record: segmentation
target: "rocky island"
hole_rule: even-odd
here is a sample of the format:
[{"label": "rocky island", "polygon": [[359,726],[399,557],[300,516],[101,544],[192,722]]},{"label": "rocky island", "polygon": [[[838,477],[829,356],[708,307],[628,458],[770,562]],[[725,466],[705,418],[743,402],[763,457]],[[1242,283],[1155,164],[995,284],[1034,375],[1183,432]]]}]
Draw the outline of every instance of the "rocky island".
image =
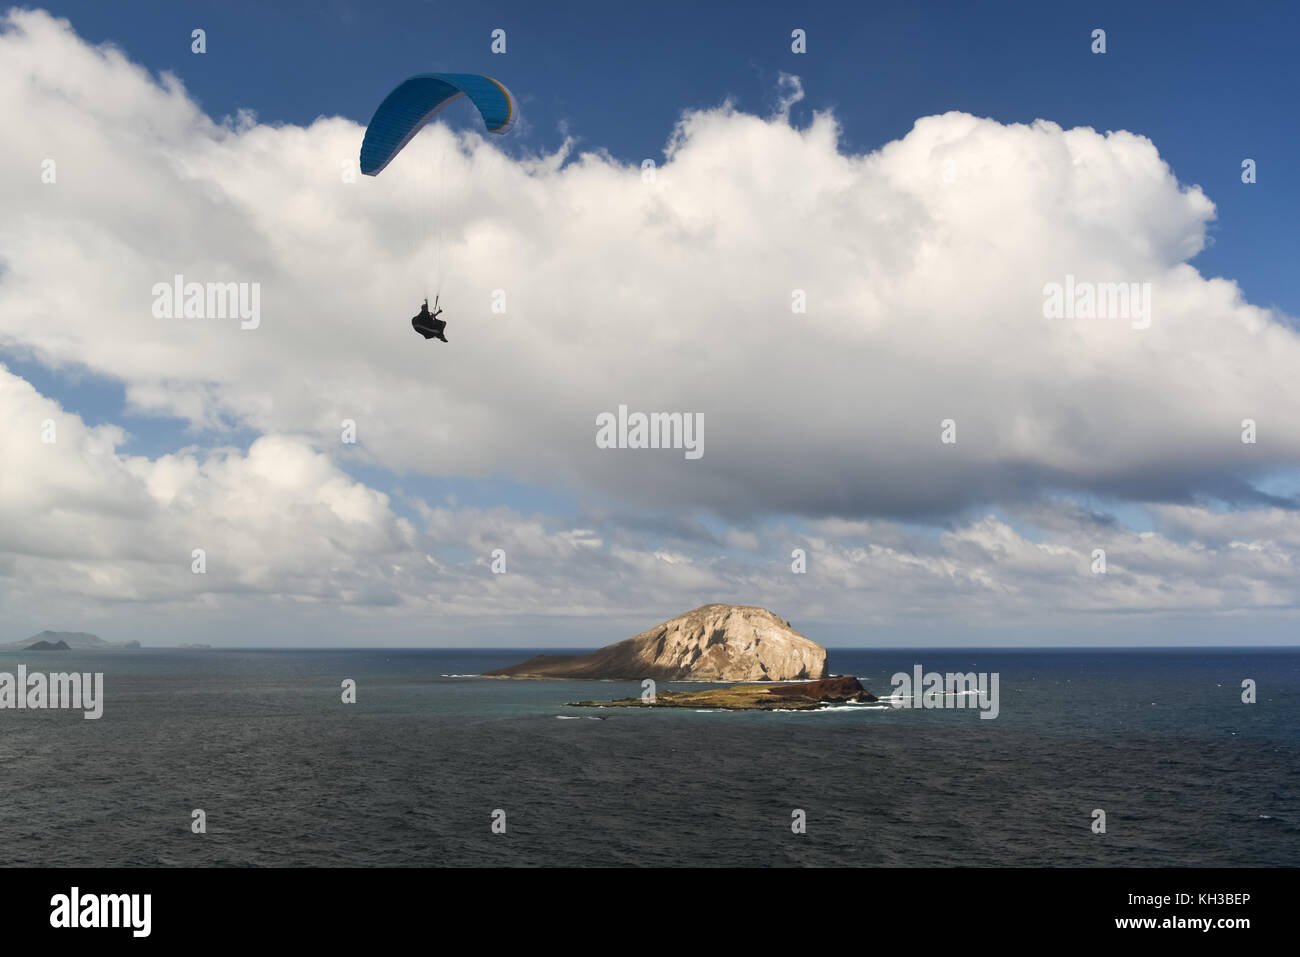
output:
[{"label": "rocky island", "polygon": [[835,703],[873,703],[878,699],[864,688],[854,676],[842,676],[804,683],[773,685],[741,685],[687,692],[659,692],[650,700],[637,697],[604,702],[589,701],[571,702],[570,707],[619,707],[716,709],[739,710],[814,710]]},{"label": "rocky island", "polygon": [[44,640],[40,640],[31,645],[27,646],[24,650],[29,651],[66,651],[70,650],[69,644],[61,640],[55,642],[51,642]]},{"label": "rocky island", "polygon": [[837,703],[864,703],[878,700],[852,676],[826,677],[826,650],[765,608],[711,603],[664,622],[636,636],[583,655],[539,655],[517,665],[486,672],[484,676],[503,678],[744,682],[736,685],[692,691],[665,691],[649,696],[603,702],[591,701],[569,702],[576,707],[661,707],[740,710],[811,710]]},{"label": "rocky island", "polygon": [[826,677],[826,649],[794,630],[789,622],[760,607],[710,603],[651,628],[641,634],[584,655],[539,655],[517,665],[486,672],[484,676],[521,678],[740,681],[782,681],[816,679]]}]

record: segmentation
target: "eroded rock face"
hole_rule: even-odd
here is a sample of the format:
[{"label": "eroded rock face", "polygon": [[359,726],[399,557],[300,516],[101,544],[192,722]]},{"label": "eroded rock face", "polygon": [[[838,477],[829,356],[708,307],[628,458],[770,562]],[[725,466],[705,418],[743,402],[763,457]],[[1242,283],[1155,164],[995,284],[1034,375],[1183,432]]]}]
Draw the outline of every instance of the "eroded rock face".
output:
[{"label": "eroded rock face", "polygon": [[794,630],[788,623],[761,607],[709,604],[672,619],[634,637],[581,656],[539,655],[522,664],[486,673],[492,676],[572,678],[744,681],[819,679],[825,676],[826,649]]},{"label": "eroded rock face", "polygon": [[802,698],[824,702],[844,702],[851,701],[874,702],[879,700],[864,688],[855,676],[840,676],[806,683],[779,685],[768,690],[768,696],[776,698]]}]

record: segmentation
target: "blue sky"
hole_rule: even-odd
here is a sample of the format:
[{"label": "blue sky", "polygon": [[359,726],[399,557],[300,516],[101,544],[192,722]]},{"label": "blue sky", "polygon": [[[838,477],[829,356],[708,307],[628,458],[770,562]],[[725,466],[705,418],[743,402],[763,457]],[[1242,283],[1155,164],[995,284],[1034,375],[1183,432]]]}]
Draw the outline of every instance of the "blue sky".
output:
[{"label": "blue sky", "polygon": [[[577,379],[635,360],[644,325],[620,337],[590,334],[640,304],[587,312],[582,239],[569,240],[572,262],[539,263],[524,288],[555,286],[548,299],[528,302],[561,346],[585,340],[581,360],[574,349],[502,358],[478,341],[456,307],[457,411],[445,414],[455,435],[436,439],[372,418],[367,435],[384,441],[335,449],[289,384],[301,372],[360,406],[365,388],[390,374],[385,352],[344,373],[352,356],[300,355],[280,340],[267,352],[216,351],[227,365],[251,361],[245,378],[229,368],[169,367],[166,381],[151,378],[148,364],[99,347],[57,324],[47,336],[19,322],[0,326],[0,359],[10,374],[79,420],[78,428],[124,429],[113,445],[124,474],[192,458],[201,473],[217,452],[254,471],[269,436],[277,455],[318,454],[362,493],[389,497],[370,518],[384,542],[407,541],[393,554],[379,549],[352,584],[291,582],[300,562],[287,558],[228,583],[231,595],[265,594],[267,620],[334,590],[360,595],[348,608],[411,604],[462,622],[463,607],[492,598],[507,608],[496,644],[518,644],[518,622],[581,639],[616,632],[622,621],[611,588],[629,588],[626,622],[648,624],[658,587],[668,594],[769,604],[785,617],[822,623],[835,644],[855,644],[860,628],[895,646],[910,636],[943,645],[996,643],[1005,630],[994,609],[1042,586],[1041,570],[1016,550],[1086,562],[1093,540],[1146,550],[1110,605],[1082,600],[1066,621],[1051,619],[1056,603],[1044,596],[1029,602],[1015,644],[1040,641],[1045,620],[1074,644],[1124,619],[1113,640],[1143,643],[1162,639],[1166,623],[1193,640],[1221,644],[1236,628],[1208,615],[1251,612],[1265,640],[1289,640],[1289,616],[1300,596],[1281,595],[1278,571],[1291,556],[1291,532],[1271,532],[1263,491],[1281,516],[1294,511],[1300,475],[1290,442],[1299,425],[1282,353],[1292,339],[1259,337],[1254,317],[1242,317],[1220,355],[1212,326],[1148,343],[1143,339],[1090,352],[1092,365],[1037,379],[1032,360],[1020,367],[1001,338],[962,339],[975,326],[1005,313],[974,271],[957,308],[920,306],[916,332],[870,341],[865,354],[881,366],[841,381],[834,364],[864,342],[851,330],[853,306],[817,331],[808,366],[798,363],[782,331],[773,352],[750,346],[729,372],[745,383],[744,360],[785,370],[771,392],[730,406],[714,395],[709,429],[725,470],[686,478],[675,466],[606,470],[570,433],[568,422],[637,399],[705,406],[698,375],[631,377],[624,393],[617,374],[566,404]],[[973,262],[983,246],[1060,248],[1081,263],[1151,261],[1167,267],[1202,224],[1195,203],[1162,185],[1132,145],[1108,141],[1111,154],[1078,153],[1082,179],[1056,225],[1043,204],[1029,226],[1017,218],[1016,177],[1031,179],[1060,144],[1038,147],[1008,129],[1041,118],[1066,129],[1125,130],[1148,139],[1184,189],[1200,188],[1216,215],[1204,225],[1205,247],[1188,260],[1205,280],[1227,277],[1245,300],[1291,329],[1300,312],[1296,104],[1300,13],[1289,3],[559,4],[65,2],[45,6],[88,44],[111,43],[154,76],[175,73],[198,108],[215,120],[254,110],[262,132],[309,129],[309,147],[329,162],[338,143],[353,151],[353,134],[315,124],[321,116],[364,124],[384,95],[405,76],[421,71],[484,72],[505,81],[522,105],[523,124],[490,146],[512,160],[511,171],[575,144],[553,177],[530,173],[541,222],[495,221],[489,208],[479,219],[517,238],[514,248],[545,248],[548,231],[574,210],[575,153],[597,152],[594,176],[602,183],[664,152],[683,116],[697,117],[685,139],[700,192],[672,207],[684,248],[755,213],[718,206],[710,225],[691,224],[709,202],[711,174],[721,195],[736,168],[777,187],[754,205],[780,205],[802,179],[846,175],[835,160],[896,151],[879,159],[891,184],[827,250],[853,248],[878,287],[881,269],[950,236],[928,233],[957,223]],[[935,409],[975,405],[979,434],[1022,417],[996,450],[949,474],[898,436],[915,407],[927,430],[938,415],[920,395],[866,424],[859,439],[828,418],[827,430],[766,458],[758,404],[780,400],[782,390],[830,389],[815,410],[869,397],[870,406],[887,403],[915,383],[937,398]],[[264,173],[312,178],[311,166],[283,170],[231,148],[229,171],[198,173],[210,151],[232,145],[184,130],[152,131],[146,113],[115,120],[112,103],[65,94],[103,130],[166,143],[157,155],[188,157],[185,175],[205,177],[222,210],[239,210],[250,223],[244,235],[266,235],[335,198],[309,183],[306,200],[245,192]],[[972,170],[1023,163],[1022,171],[999,181],[1007,206],[979,204],[976,224],[961,220],[960,206],[917,211],[902,143],[924,143],[917,119],[956,111],[997,124],[973,139],[942,131],[932,151],[962,142]],[[469,584],[452,609],[444,586],[419,599],[395,580],[424,560],[462,586],[480,565],[493,536],[515,535],[523,555],[570,554],[570,571],[530,579],[509,597]],[[300,258],[291,240],[257,266],[294,302],[341,300],[328,265]],[[895,595],[887,570],[922,564],[940,585],[866,616],[837,597],[873,581],[882,594]],[[817,595],[772,585],[793,544],[826,549],[819,568],[858,568]],[[708,307],[646,353],[670,364],[693,350],[714,355]],[[407,369],[391,373],[433,418],[447,410],[449,384]],[[465,388],[490,390],[496,380],[540,383],[550,394],[495,409]],[[1234,434],[1243,416],[1261,417],[1266,439],[1286,434],[1264,460],[1242,458]],[[213,214],[183,177],[143,215],[168,216],[166,201]],[[40,271],[14,247],[0,245],[0,289],[8,276],[20,282]],[[726,142],[762,142],[770,154],[735,159],[734,169],[707,152]],[[164,636],[177,610],[141,597],[142,627]],[[101,597],[69,602],[68,617],[92,625],[111,616]],[[1217,315],[1228,307],[1210,283],[1198,285],[1190,315]],[[419,643],[427,638],[418,616],[383,624],[392,640]],[[1185,423],[1171,411],[1188,406],[1199,374],[1222,376],[1205,388],[1206,409],[1186,412]],[[1200,565],[1208,547],[1226,563],[1248,553],[1262,563],[1241,572]],[[236,262],[240,235],[215,236],[207,250],[215,261]],[[362,308],[409,316],[403,296],[372,293]],[[839,127],[830,151],[817,149],[817,115],[831,113]],[[284,532],[325,546],[347,540],[323,526]],[[968,588],[992,601],[984,616],[963,614],[959,601]],[[952,340],[951,353],[914,365],[931,336]],[[1115,219],[1088,237],[1087,217],[1113,198]],[[591,261],[611,251],[628,231],[592,236]],[[753,250],[740,229],[733,248],[718,240],[720,264]],[[671,294],[691,295],[698,275],[686,270],[667,280]],[[779,117],[785,76],[796,76],[803,94]],[[109,235],[130,235],[129,211],[96,224]],[[170,277],[172,264],[138,241],[132,251]],[[997,371],[954,385],[953,362]],[[87,278],[78,301],[97,303],[111,284]],[[669,271],[691,252],[675,257],[671,240],[651,240]],[[1088,423],[1083,409],[1114,386],[1113,403]],[[878,188],[870,164],[855,166],[861,195]],[[213,616],[214,636],[256,605]],[[773,213],[763,235],[786,242],[785,221]],[[988,281],[991,290],[1015,285],[1015,264]],[[1125,428],[1162,430],[1143,458],[1143,433],[1119,435]],[[469,110],[448,112],[453,129],[472,132]],[[1044,353],[1042,363],[1071,364],[1060,342]],[[190,30],[206,30],[207,53],[190,53]],[[792,29],[806,30],[808,53],[790,52]],[[1056,274],[1025,264],[1027,288]],[[346,247],[346,230],[304,226]],[[489,52],[493,29],[505,29],[508,52]],[[636,289],[637,268],[616,263],[612,271]],[[1258,183],[1241,183],[1241,161],[1257,162]],[[183,495],[201,498],[220,482],[212,475]],[[1143,414],[1140,404],[1163,392],[1170,406]],[[1106,30],[1107,53],[1091,53],[1092,30]],[[198,417],[189,388],[212,390]],[[92,262],[93,248],[69,250],[69,262]],[[819,223],[802,241],[805,250],[823,241]],[[464,626],[432,639],[463,644]],[[1075,446],[1053,445],[1071,429],[1082,429]],[[1178,573],[1161,578],[1166,544]],[[1211,418],[1226,446],[1205,443]],[[1037,461],[1023,443],[1054,446]],[[128,393],[146,397],[149,413],[127,403]],[[924,324],[946,309],[950,329]],[[648,322],[677,319],[658,304]],[[350,205],[331,212],[334,223],[356,214]],[[365,227],[391,210],[367,208]],[[761,133],[734,118],[762,119]]]},{"label": "blue sky", "polygon": [[[1195,260],[1204,274],[1235,277],[1252,302],[1300,315],[1300,235],[1289,212],[1300,206],[1295,104],[1300,97],[1300,58],[1294,56],[1300,9],[1291,3],[1101,2],[1071,3],[778,3],[537,4],[396,2],[194,3],[136,0],[127,8],[89,0],[48,4],[93,42],[111,41],[152,71],[173,70],[211,116],[252,108],[264,122],[304,124],[334,113],[365,123],[384,94],[409,73],[428,71],[482,72],[501,77],[521,100],[529,127],[511,145],[514,149],[554,150],[568,129],[584,148],[603,149],[624,160],[659,159],[680,111],[733,99],[743,111],[764,112],[772,107],[779,70],[800,75],[807,98],[792,111],[795,123],[806,122],[813,110],[832,109],[843,126],[845,151],[867,152],[907,133],[917,117],[957,109],[1008,123],[1048,118],[1064,126],[1130,130],[1151,138],[1182,182],[1202,185],[1219,208],[1213,244]],[[208,31],[207,55],[189,53],[189,32],[197,26]],[[809,34],[808,53],[791,54],[789,34],[797,26]],[[1259,183],[1242,185],[1240,162],[1248,156],[1258,163]],[[1090,34],[1097,26],[1107,30],[1107,54],[1090,53]],[[490,32],[507,29],[506,55],[489,53]]]}]

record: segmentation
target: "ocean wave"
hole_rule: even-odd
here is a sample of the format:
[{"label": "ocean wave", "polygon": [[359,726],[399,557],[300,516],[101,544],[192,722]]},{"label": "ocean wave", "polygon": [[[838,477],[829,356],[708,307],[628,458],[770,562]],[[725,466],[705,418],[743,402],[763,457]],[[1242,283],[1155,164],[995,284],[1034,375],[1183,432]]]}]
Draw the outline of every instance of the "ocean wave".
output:
[{"label": "ocean wave", "polygon": [[811,714],[835,711],[889,710],[893,710],[891,706],[878,703],[845,703],[825,706],[813,709],[770,709],[774,712],[791,713],[806,713]]},{"label": "ocean wave", "polygon": [[[897,693],[879,697],[877,701],[884,702],[892,702],[896,701],[900,702],[916,700],[922,698],[922,694],[900,694]],[[971,697],[980,695],[979,690],[965,690],[967,691],[953,692],[945,691],[940,693],[945,697]]]}]

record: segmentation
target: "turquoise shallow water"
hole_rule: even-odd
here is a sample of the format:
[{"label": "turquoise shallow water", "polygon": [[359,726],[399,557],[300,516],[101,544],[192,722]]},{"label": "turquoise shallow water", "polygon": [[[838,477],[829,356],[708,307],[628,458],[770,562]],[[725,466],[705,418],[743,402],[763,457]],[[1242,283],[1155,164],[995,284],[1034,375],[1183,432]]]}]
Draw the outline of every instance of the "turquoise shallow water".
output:
[{"label": "turquoise shallow water", "polygon": [[[103,671],[106,689],[103,719],[86,722],[78,712],[0,711],[0,863],[7,865],[714,865],[1300,865],[1300,653],[1288,650],[1065,651],[831,650],[831,671],[855,674],[881,696],[895,671],[991,671],[1000,674],[1000,715],[981,721],[976,711],[867,708],[784,714],[573,709],[565,702],[637,695],[637,682],[511,681],[463,677],[529,657],[529,651],[382,650],[150,650],[104,653],[0,653],[0,669]],[[1242,678],[1258,682],[1259,704],[1241,704]],[[342,679],[358,683],[357,704],[340,703]],[[207,812],[208,834],[189,832],[194,808]],[[1106,810],[1107,834],[1090,831],[1094,808]],[[807,833],[790,833],[793,809],[807,813]],[[493,810],[506,811],[506,834],[491,833]]]}]

